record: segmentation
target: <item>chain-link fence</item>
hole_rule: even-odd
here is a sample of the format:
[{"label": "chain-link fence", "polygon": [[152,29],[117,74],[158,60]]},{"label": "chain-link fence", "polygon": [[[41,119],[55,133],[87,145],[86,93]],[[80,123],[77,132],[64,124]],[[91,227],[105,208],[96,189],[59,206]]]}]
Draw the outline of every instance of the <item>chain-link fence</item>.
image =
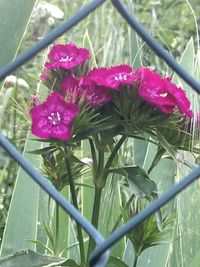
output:
[{"label": "chain-link fence", "polygon": [[[167,192],[161,196],[146,208],[136,215],[120,228],[105,239],[61,194],[53,187],[46,180],[22,155],[6,138],[3,134],[0,133],[0,144],[5,151],[28,173],[33,180],[37,183],[83,228],[96,242],[96,248],[90,256],[90,266],[101,267],[105,266],[109,256],[109,249],[126,234],[138,225],[172,199],[192,182],[200,176],[200,167],[197,167],[191,171],[191,173],[184,178],[179,183],[175,185]],[[12,73],[16,69],[36,55],[40,51],[49,45],[57,38],[67,31],[68,31],[77,24],[98,7],[106,1],[104,0],[92,0],[89,4],[84,6],[81,10],[61,25],[59,26],[43,39],[30,48],[25,52],[19,56],[12,62],[0,69],[0,81],[8,75]],[[125,7],[120,0],[112,0],[112,4],[131,27],[148,44],[150,48],[170,66],[176,73],[196,91],[200,94],[200,84],[183,69],[167,51],[165,51],[163,47],[157,43],[137,20]]]}]

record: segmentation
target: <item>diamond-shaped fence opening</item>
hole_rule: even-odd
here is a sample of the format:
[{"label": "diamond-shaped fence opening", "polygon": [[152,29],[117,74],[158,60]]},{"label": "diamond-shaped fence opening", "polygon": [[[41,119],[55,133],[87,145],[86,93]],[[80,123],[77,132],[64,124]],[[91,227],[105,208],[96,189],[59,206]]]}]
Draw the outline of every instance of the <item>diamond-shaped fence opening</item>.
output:
[{"label": "diamond-shaped fence opening", "polygon": [[[90,256],[90,266],[102,267],[106,265],[109,255],[109,250],[117,241],[147,218],[158,210],[169,201],[173,198],[191,183],[200,176],[200,166],[194,169],[184,178],[179,183],[175,185],[167,192],[161,196],[151,204],[136,215],[125,224],[106,239],[77,211],[56,189],[49,184],[46,180],[17,150],[4,136],[1,132],[0,134],[0,144],[5,151],[28,173],[33,180],[37,183],[84,229],[96,242],[96,248]],[[11,73],[17,68],[36,55],[40,51],[46,47],[65,32],[69,30],[82,20],[99,6],[105,2],[105,0],[94,0],[84,7],[77,13],[61,25],[55,29],[43,39],[30,48],[25,52],[19,56],[12,62],[0,69],[0,80],[1,80]],[[164,48],[155,41],[144,28],[125,7],[120,0],[112,0],[112,3],[121,15],[127,22],[149,46],[152,50],[168,64],[176,73],[196,91],[200,94],[200,84],[183,69],[168,52],[165,51]]]}]

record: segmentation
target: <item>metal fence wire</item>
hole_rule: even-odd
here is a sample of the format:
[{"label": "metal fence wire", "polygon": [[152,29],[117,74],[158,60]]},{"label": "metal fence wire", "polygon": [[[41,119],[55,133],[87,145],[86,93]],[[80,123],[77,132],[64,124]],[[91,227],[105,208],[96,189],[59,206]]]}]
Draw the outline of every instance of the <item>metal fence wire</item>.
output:
[{"label": "metal fence wire", "polygon": [[[89,263],[89,267],[105,267],[108,260],[109,254],[109,249],[126,234],[138,225],[172,199],[179,193],[196,179],[200,177],[200,166],[194,169],[178,183],[143,210],[132,218],[125,224],[105,239],[81,214],[78,210],[77,210],[53,187],[49,183],[22,155],[1,132],[0,134],[0,145],[29,175],[34,181],[38,184],[81,226],[96,242],[96,247],[90,256]],[[0,80],[1,80],[11,73],[16,69],[36,55],[36,54],[49,45],[57,38],[67,31],[68,31],[107,0],[93,0],[73,16],[55,29],[43,39],[38,42],[26,51],[20,55],[12,62],[0,69]],[[126,8],[120,0],[111,0],[113,5],[130,26],[149,46],[156,54],[160,57],[189,85],[197,92],[200,93],[200,84],[180,66],[172,56],[158,43],[150,35],[141,24]]]}]

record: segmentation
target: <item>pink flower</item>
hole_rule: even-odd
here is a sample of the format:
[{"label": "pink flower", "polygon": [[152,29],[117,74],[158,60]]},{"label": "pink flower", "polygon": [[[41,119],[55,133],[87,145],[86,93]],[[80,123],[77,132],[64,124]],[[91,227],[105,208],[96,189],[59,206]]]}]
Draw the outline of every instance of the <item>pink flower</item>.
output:
[{"label": "pink flower", "polygon": [[135,77],[132,71],[133,71],[132,67],[128,65],[124,64],[125,65],[114,66],[110,68],[98,68],[94,69],[89,73],[90,77],[97,85],[111,88],[117,90],[119,90],[121,86],[125,85],[129,85],[134,83],[135,81]]},{"label": "pink flower", "polygon": [[186,96],[184,90],[178,87],[172,83],[170,78],[162,78],[158,73],[154,72],[147,68],[140,68],[135,74],[139,83],[139,87],[138,92],[139,96],[149,103],[158,107],[162,111],[167,114],[172,113],[176,107],[179,109],[180,113],[184,114],[191,117],[193,113],[190,109],[190,103]]},{"label": "pink flower", "polygon": [[113,99],[112,98],[111,93],[105,87],[96,85],[96,84],[92,79],[91,81],[90,75],[85,76],[80,79],[79,79],[73,75],[68,75],[60,84],[61,88],[67,93],[69,97],[69,101],[77,103],[81,100],[85,101],[85,102],[89,103],[90,106],[94,107],[102,105],[108,102]]},{"label": "pink flower", "polygon": [[190,102],[186,95],[185,91],[181,88],[176,86],[176,85],[172,83],[171,78],[167,77],[169,78],[165,78],[165,89],[172,98],[174,98],[174,100],[176,103],[177,108],[179,109],[180,113],[187,115],[189,117],[193,117],[193,113],[191,109],[190,108]]},{"label": "pink flower", "polygon": [[111,101],[112,100],[112,96],[111,93],[106,87],[97,85],[91,78],[89,74],[81,79],[79,83],[80,91],[84,97],[85,100],[93,107],[97,107],[107,103]]},{"label": "pink flower", "polygon": [[78,48],[72,43],[68,44],[58,44],[54,45],[48,55],[50,62],[45,63],[45,67],[48,69],[53,69],[60,68],[67,69],[71,69],[81,64],[90,59],[90,55],[88,49],[82,48]]},{"label": "pink flower", "polygon": [[75,102],[72,100],[75,100],[80,97],[81,92],[80,94],[79,83],[79,79],[72,74],[72,75],[67,76],[64,80],[61,81],[60,85],[61,89],[63,89],[65,93],[66,93],[68,97],[68,101],[71,102]]},{"label": "pink flower", "polygon": [[165,82],[158,73],[154,72],[149,69],[145,68],[139,68],[139,69],[135,74],[135,75],[139,81],[139,87],[138,92],[139,96],[149,103],[155,106],[156,106],[162,111],[167,114],[168,114],[172,113],[175,107],[175,103],[173,98],[172,100],[171,98],[167,93],[165,89]]},{"label": "pink flower", "polygon": [[32,118],[32,133],[37,136],[44,139],[55,138],[63,140],[67,140],[71,138],[73,128],[72,121],[77,115],[79,113],[79,109],[77,105],[70,103],[66,103],[64,99],[60,94],[54,92],[49,96],[48,96],[45,102],[34,107],[30,110],[30,114]]}]

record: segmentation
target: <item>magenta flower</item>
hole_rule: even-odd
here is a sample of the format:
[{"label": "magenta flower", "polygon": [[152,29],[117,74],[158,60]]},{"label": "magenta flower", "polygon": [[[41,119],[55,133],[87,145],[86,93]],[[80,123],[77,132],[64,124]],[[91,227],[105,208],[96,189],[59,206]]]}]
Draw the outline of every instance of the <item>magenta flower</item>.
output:
[{"label": "magenta flower", "polygon": [[173,99],[169,96],[165,89],[165,82],[159,74],[150,70],[151,69],[143,68],[139,68],[139,69],[135,74],[135,75],[139,81],[139,87],[138,92],[139,96],[149,103],[155,106],[156,106],[162,111],[167,114],[168,114],[172,113],[175,107],[175,103]]},{"label": "magenta flower", "polygon": [[[67,76],[64,80],[61,81],[60,86],[67,95],[68,97],[68,101],[71,102],[76,102],[76,98],[77,99],[78,99],[81,93],[80,94],[79,83],[79,79],[72,74],[72,75]],[[73,101],[74,99],[75,101]]]},{"label": "magenta flower", "polygon": [[180,113],[187,115],[189,117],[193,117],[193,113],[191,109],[190,108],[190,102],[186,95],[185,91],[181,88],[176,86],[176,85],[172,83],[171,78],[165,78],[165,89],[172,98],[174,98],[174,100],[176,103],[177,108],[179,109]]},{"label": "magenta flower", "polygon": [[139,83],[139,87],[138,92],[139,96],[152,105],[156,106],[162,111],[167,114],[172,113],[176,107],[179,109],[180,113],[184,114],[191,117],[193,113],[190,109],[190,103],[185,94],[184,90],[178,87],[172,83],[170,78],[162,78],[158,73],[154,72],[147,68],[139,68],[135,75]]},{"label": "magenta flower", "polygon": [[72,121],[77,115],[79,112],[79,108],[77,105],[70,103],[66,103],[64,99],[60,94],[54,92],[49,96],[48,96],[45,102],[34,107],[30,110],[30,114],[32,118],[32,133],[37,136],[44,139],[55,138],[63,140],[67,140],[71,138],[73,128]]},{"label": "magenta flower", "polygon": [[48,69],[53,69],[60,68],[67,69],[71,69],[81,64],[90,59],[90,55],[88,49],[82,48],[78,48],[72,43],[68,44],[58,44],[54,45],[48,55],[50,62],[45,63],[45,67]]},{"label": "magenta flower", "polygon": [[135,81],[135,76],[134,76],[132,67],[124,64],[125,65],[114,66],[110,68],[98,68],[94,69],[89,73],[90,77],[97,85],[111,88],[117,90],[119,90],[121,86],[125,85],[129,85],[134,83]]},{"label": "magenta flower", "polygon": [[60,84],[61,88],[66,92],[69,97],[69,101],[77,103],[81,100],[85,101],[85,102],[89,103],[89,105],[93,107],[100,106],[108,102],[112,99],[111,94],[105,87],[96,85],[96,84],[92,79],[91,81],[90,75],[85,76],[80,79],[79,79],[73,75],[68,75]]},{"label": "magenta flower", "polygon": [[107,103],[112,100],[112,97],[111,93],[106,87],[97,85],[91,78],[89,74],[81,79],[79,83],[80,93],[83,95],[85,100],[93,107],[98,107],[102,105]]}]

